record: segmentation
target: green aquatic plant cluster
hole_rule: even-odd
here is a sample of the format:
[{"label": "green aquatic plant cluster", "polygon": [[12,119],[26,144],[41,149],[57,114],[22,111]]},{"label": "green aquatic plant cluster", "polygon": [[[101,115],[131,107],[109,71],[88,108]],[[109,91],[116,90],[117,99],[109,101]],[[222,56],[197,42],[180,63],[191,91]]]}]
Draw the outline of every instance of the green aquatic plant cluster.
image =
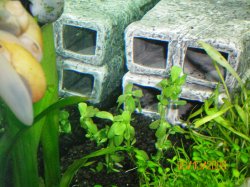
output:
[{"label": "green aquatic plant cluster", "polygon": [[[134,128],[130,125],[131,115],[138,107],[137,111],[140,110],[139,98],[143,95],[139,90],[134,90],[130,84],[126,87],[123,95],[118,98],[118,107],[125,103],[124,108],[118,118],[110,113],[88,106],[84,103],[79,104],[79,108],[81,115],[81,125],[86,131],[86,137],[96,142],[98,146],[102,144],[102,148],[98,151],[90,154],[72,164],[63,177],[63,184],[69,184],[75,172],[83,165],[90,167],[93,163],[88,162],[88,158],[104,156],[106,162],[93,167],[97,167],[94,171],[98,172],[104,169],[105,166],[113,171],[119,172],[119,166],[122,165],[124,154],[127,154],[134,164],[139,176],[140,182],[140,186],[207,186],[208,183],[210,187],[225,186],[238,186],[248,179],[250,172],[249,118],[249,92],[246,87],[247,83],[243,83],[237,74],[220,53],[206,43],[200,42],[202,46],[214,61],[214,66],[218,69],[218,64],[223,67],[237,79],[239,85],[234,89],[229,89],[226,85],[224,80],[219,70],[217,71],[222,80],[222,86],[218,85],[212,96],[205,101],[201,108],[190,115],[185,123],[185,129],[177,125],[173,125],[168,122],[166,117],[168,109],[171,105],[185,105],[185,101],[179,100],[182,85],[185,84],[186,75],[182,75],[182,69],[174,66],[171,71],[169,78],[163,80],[158,84],[161,89],[161,94],[157,96],[158,100],[158,111],[160,118],[148,126],[155,131],[155,147],[157,151],[155,155],[150,155],[146,152],[137,148],[135,144]],[[193,143],[189,147],[185,147],[185,141],[181,146],[173,145],[168,136],[174,136],[180,134],[187,140]],[[97,124],[93,123],[93,117],[102,118],[112,122],[99,129]],[[86,119],[87,111],[96,111],[87,120],[92,122],[86,124]],[[174,156],[170,157],[166,157],[166,152],[174,152]],[[223,90],[226,96],[221,100],[222,93],[218,90]],[[218,88],[224,86],[224,89]],[[86,109],[90,107],[91,110]]]}]

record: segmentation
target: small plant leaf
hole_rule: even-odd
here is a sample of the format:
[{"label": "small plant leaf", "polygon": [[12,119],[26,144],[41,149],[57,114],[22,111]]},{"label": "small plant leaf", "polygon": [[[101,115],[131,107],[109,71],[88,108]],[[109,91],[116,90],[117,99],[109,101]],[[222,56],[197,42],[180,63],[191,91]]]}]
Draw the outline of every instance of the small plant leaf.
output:
[{"label": "small plant leaf", "polygon": [[123,136],[119,135],[115,135],[114,138],[114,142],[115,146],[118,146],[122,144],[123,140]]},{"label": "small plant leaf", "polygon": [[240,176],[240,172],[235,168],[233,168],[232,171],[233,176],[237,178]]},{"label": "small plant leaf", "polygon": [[245,153],[241,153],[240,157],[241,161],[245,164],[249,161],[249,155]]},{"label": "small plant leaf", "polygon": [[144,161],[149,160],[149,156],[148,155],[145,151],[136,149],[135,151],[136,155],[136,158]]},{"label": "small plant leaf", "polygon": [[122,114],[123,120],[128,123],[129,121],[130,123],[131,116],[129,111],[124,111]]},{"label": "small plant leaf", "polygon": [[134,84],[127,84],[125,87],[125,94],[130,93],[132,93],[133,85]]},{"label": "small plant leaf", "polygon": [[79,112],[80,110],[80,114],[82,117],[86,117],[85,116],[87,112],[86,113],[87,109],[87,104],[85,103],[79,103],[78,106]]},{"label": "small plant leaf", "polygon": [[115,135],[123,135],[126,128],[126,124],[117,122],[115,123],[111,126],[111,129],[113,129]]},{"label": "small plant leaf", "polygon": [[155,134],[157,138],[162,138],[165,134],[166,136],[166,130],[168,126],[168,123],[166,122],[162,122],[164,123],[161,123]]},{"label": "small plant leaf", "polygon": [[[221,118],[219,118],[219,117],[225,113],[234,106],[230,106],[226,108],[217,112],[214,112],[207,116],[199,120],[194,123],[195,124],[195,128],[199,128],[202,125],[214,119],[215,121],[217,117],[217,123],[218,122],[223,124],[229,124],[226,121]],[[218,120],[219,119],[219,122]]]},{"label": "small plant leaf", "polygon": [[187,101],[183,100],[176,100],[178,101],[175,101],[172,103],[180,106],[182,106],[186,105]]},{"label": "small plant leaf", "polygon": [[182,72],[182,68],[181,68],[177,66],[173,66],[171,70],[171,80],[174,81],[178,79]]},{"label": "small plant leaf", "polygon": [[238,114],[245,125],[247,125],[247,115],[245,111],[238,105],[235,105],[235,108]]},{"label": "small plant leaf", "polygon": [[136,97],[141,98],[143,95],[142,90],[136,90],[134,91],[133,92],[133,96]]},{"label": "small plant leaf", "polygon": [[101,111],[96,113],[96,117],[103,119],[108,119],[112,121],[114,120],[114,118],[112,114],[108,112],[104,111]]},{"label": "small plant leaf", "polygon": [[135,101],[132,97],[128,97],[126,101],[126,104],[125,104],[128,111],[133,112],[135,109]]},{"label": "small plant leaf", "polygon": [[124,103],[126,99],[126,95],[120,95],[118,98],[117,102],[118,104],[117,108],[118,108]]},{"label": "small plant leaf", "polygon": [[160,123],[160,119],[158,120],[157,120],[151,123],[149,126],[150,129],[157,129],[159,127]]}]

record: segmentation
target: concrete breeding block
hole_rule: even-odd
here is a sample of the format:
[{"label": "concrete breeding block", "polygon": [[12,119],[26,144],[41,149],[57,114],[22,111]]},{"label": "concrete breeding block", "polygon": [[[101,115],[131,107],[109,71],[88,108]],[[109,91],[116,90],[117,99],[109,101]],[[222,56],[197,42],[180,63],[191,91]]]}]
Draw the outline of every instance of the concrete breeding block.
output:
[{"label": "concrete breeding block", "polygon": [[[121,67],[117,66],[111,67],[113,66],[95,66],[87,64],[83,64],[82,62],[72,59],[69,59],[59,56],[58,55],[57,60],[59,79],[59,92],[61,96],[79,95],[80,96],[89,97],[90,99],[89,101],[94,104],[98,104],[102,102],[108,98],[115,88],[119,87],[121,78]],[[116,63],[121,60],[119,55],[110,60],[112,63]]]},{"label": "concrete breeding block", "polygon": [[[183,0],[162,0],[139,21],[133,23],[128,26],[125,33],[127,66],[130,71],[137,74],[148,74],[166,77],[173,65],[177,65],[183,68],[184,72],[188,75],[187,79],[189,83],[213,88],[219,80],[218,76],[210,59],[205,52],[197,43],[198,39],[211,44],[225,57],[237,72],[243,76],[249,68],[250,64],[250,8],[246,0],[223,0],[219,1],[215,0],[208,1],[198,0],[189,1]],[[220,70],[226,80],[226,84],[230,87],[235,86],[235,80],[226,70],[221,67]]]},{"label": "concrete breeding block", "polygon": [[[162,77],[151,75],[134,74],[128,71],[123,78],[123,91],[127,84],[131,83],[134,85],[134,89],[138,89],[142,90],[144,96],[140,100],[142,108],[142,113],[149,116],[154,117],[158,117],[157,110],[158,103],[157,96],[161,93],[160,89],[157,85],[162,79]],[[170,108],[168,113],[170,115],[165,117],[173,124],[178,124],[180,119],[185,119],[186,116],[198,106],[200,106],[203,101],[210,96],[212,92],[211,88],[206,87],[202,89],[197,85],[187,83],[187,84],[183,86],[183,90],[181,95],[181,99],[186,100],[188,105],[179,107],[174,106]]]},{"label": "concrete breeding block", "polygon": [[[68,57],[80,60],[84,63],[100,66],[106,64],[110,64],[113,57],[117,55],[124,55],[124,31],[128,24],[139,19],[160,0],[114,0],[66,0],[65,5],[64,12],[60,18],[54,24],[54,30],[56,42],[56,49],[59,54],[65,57]],[[123,59],[122,61],[116,63],[123,63]]]}]

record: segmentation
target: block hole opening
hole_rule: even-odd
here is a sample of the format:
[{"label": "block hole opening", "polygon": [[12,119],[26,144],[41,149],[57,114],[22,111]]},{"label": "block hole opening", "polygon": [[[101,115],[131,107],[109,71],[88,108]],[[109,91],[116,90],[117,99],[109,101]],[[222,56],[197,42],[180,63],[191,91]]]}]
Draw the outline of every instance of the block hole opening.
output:
[{"label": "block hole opening", "polygon": [[178,125],[182,124],[186,122],[190,114],[196,111],[201,107],[203,103],[202,103],[198,101],[194,101],[181,98],[179,99],[182,100],[186,101],[186,105],[178,105],[170,104],[167,109],[166,114],[166,118],[169,123],[173,125]]},{"label": "block hole opening", "polygon": [[203,104],[203,102],[196,101],[190,100],[182,99],[180,100],[184,100],[188,103],[185,104],[187,105],[179,106],[179,113],[178,111],[179,119],[180,119],[184,121],[186,121],[190,115],[192,113],[193,113],[199,109],[200,109]]},{"label": "block hole opening", "polygon": [[64,48],[68,50],[79,54],[86,55],[95,55],[96,45],[97,35],[97,31],[85,28],[69,25],[64,25],[63,28],[63,44]]},{"label": "block hole opening", "polygon": [[166,69],[167,60],[168,54],[168,42],[166,41],[157,40],[144,38],[135,37],[134,39],[133,46],[133,57],[134,63],[147,67],[151,68]]},{"label": "block hole opening", "polygon": [[135,83],[133,89],[136,90],[142,90],[143,94],[143,96],[140,100],[141,105],[142,109],[153,112],[157,112],[158,108],[157,110],[158,102],[157,95],[160,95],[161,91],[155,88],[151,87],[143,86],[136,84]]},{"label": "block hole opening", "polygon": [[64,70],[63,73],[63,89],[68,91],[73,92],[86,96],[91,96],[93,88],[94,88],[94,76],[90,74],[81,73],[71,70]]},{"label": "block hole opening", "polygon": [[[220,78],[212,62],[212,60],[207,54],[204,49],[188,47],[186,53],[184,61],[184,73],[192,77],[211,82],[221,82]],[[226,69],[219,65],[219,69],[224,79],[225,79],[226,75]],[[220,52],[225,59],[228,60],[228,58],[229,54],[224,52]]]}]

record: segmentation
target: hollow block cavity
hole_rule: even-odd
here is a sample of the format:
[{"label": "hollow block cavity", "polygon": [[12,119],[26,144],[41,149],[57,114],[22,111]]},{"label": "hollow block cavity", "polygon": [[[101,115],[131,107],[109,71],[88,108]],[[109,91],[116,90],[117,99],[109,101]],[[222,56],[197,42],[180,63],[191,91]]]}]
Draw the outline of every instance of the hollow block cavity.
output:
[{"label": "hollow block cavity", "polygon": [[[98,104],[106,100],[110,95],[114,88],[118,87],[120,84],[120,80],[119,73],[116,72],[122,68],[114,69],[107,66],[95,66],[88,64],[84,64],[77,60],[73,59],[69,59],[59,56],[58,55],[57,62],[59,71],[59,92],[61,96],[69,96],[76,95],[90,98],[89,99],[90,103]],[[120,60],[118,56],[110,60],[114,63]]]},{"label": "hollow block cavity", "polygon": [[[62,56],[77,59],[85,63],[99,66],[110,63],[110,59],[117,55],[123,56],[124,52],[124,31],[128,24],[139,19],[160,0],[136,0],[138,1],[130,0],[107,0],[103,1],[99,0],[66,0],[63,14],[54,24],[55,28],[56,48],[57,52]],[[116,63],[124,63],[122,61]]]},{"label": "hollow block cavity", "polygon": [[[125,33],[127,67],[132,73],[139,74],[149,74],[164,77],[168,76],[170,70],[173,65],[181,66],[188,76],[187,79],[190,84],[196,84],[202,87],[207,87],[214,88],[220,80],[218,74],[215,70],[212,62],[208,56],[197,41],[204,41],[215,47],[236,71],[242,76],[247,74],[250,65],[249,61],[250,57],[250,21],[249,6],[245,0],[225,0],[219,1],[213,0],[209,1],[195,0],[191,2],[184,0],[161,0],[158,4],[147,13],[142,19],[131,24],[127,27]],[[235,81],[231,74],[224,68],[219,66],[220,74],[225,78],[226,84],[230,87],[235,87]]]}]

